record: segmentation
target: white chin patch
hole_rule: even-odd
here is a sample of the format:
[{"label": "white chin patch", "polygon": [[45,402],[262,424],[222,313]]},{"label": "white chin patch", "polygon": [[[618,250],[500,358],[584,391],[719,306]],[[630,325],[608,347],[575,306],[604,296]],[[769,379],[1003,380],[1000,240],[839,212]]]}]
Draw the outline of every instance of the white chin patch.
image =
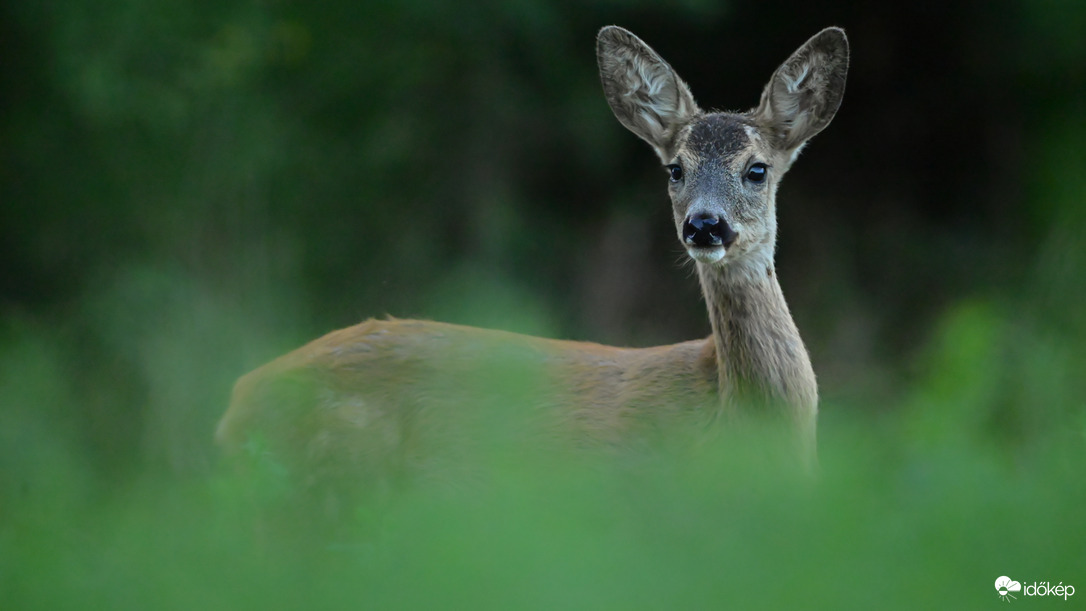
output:
[{"label": "white chin patch", "polygon": [[723,259],[726,252],[724,247],[716,247],[712,248],[687,248],[688,254],[696,261],[701,263],[710,264],[716,263]]}]

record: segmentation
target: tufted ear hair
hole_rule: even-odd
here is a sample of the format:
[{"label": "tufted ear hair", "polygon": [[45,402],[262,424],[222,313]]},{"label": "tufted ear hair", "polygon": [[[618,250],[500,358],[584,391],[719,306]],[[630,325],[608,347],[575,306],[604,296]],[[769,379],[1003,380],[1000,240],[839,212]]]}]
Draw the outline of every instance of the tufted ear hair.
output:
[{"label": "tufted ear hair", "polygon": [[669,163],[673,156],[676,136],[682,127],[701,112],[687,86],[661,57],[640,39],[625,29],[615,26],[601,28],[597,40],[597,56],[602,84],[606,98],[617,119],[627,128],[653,146],[663,163]]},{"label": "tufted ear hair", "polygon": [[848,69],[849,49],[847,38],[842,28],[831,27],[823,30],[807,41],[778,68],[764,90],[760,104],[752,113],[756,123],[772,135],[776,148],[795,154],[804,143],[823,129],[830,123],[841,103]]}]

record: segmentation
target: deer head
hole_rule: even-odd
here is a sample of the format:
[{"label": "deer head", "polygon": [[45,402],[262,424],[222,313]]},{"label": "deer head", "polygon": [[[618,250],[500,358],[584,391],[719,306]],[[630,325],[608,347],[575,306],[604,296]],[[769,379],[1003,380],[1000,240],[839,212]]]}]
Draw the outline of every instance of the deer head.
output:
[{"label": "deer head", "polygon": [[763,91],[759,106],[745,113],[702,112],[686,84],[656,52],[630,32],[615,26],[603,27],[598,36],[597,55],[604,91],[611,109],[621,123],[653,147],[668,173],[669,189],[679,239],[693,260],[713,268],[740,269],[763,274],[771,268],[776,238],[775,196],[778,184],[806,142],[830,123],[843,97],[848,61],[848,42],[840,28],[828,28],[812,37],[778,68]]}]

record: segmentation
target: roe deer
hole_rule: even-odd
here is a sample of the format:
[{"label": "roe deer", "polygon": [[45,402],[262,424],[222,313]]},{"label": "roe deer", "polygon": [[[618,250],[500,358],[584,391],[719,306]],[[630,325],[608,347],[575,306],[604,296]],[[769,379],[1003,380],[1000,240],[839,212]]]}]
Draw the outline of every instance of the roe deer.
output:
[{"label": "roe deer", "polygon": [[[590,439],[620,439],[639,423],[696,411],[695,418],[767,413],[784,416],[787,428],[797,434],[796,450],[808,459],[814,457],[817,387],[809,356],[790,314],[774,270],[777,186],[805,143],[832,121],[844,93],[849,51],[844,31],[830,27],[813,36],[773,73],[756,108],[743,113],[701,111],[683,81],[660,56],[632,33],[611,25],[598,32],[597,57],[605,96],[618,121],[652,146],[667,170],[677,235],[696,265],[713,333],[708,338],[659,347],[632,349],[539,338],[428,321],[372,319],[328,334],[245,375],[236,383],[231,404],[218,426],[217,440],[228,448],[240,446],[250,432],[259,432],[272,446],[290,454],[310,472],[383,469],[382,464],[416,461],[421,438],[434,433],[435,419],[473,403],[519,401],[518,409],[542,408],[562,426]],[[531,372],[520,396],[501,387],[510,370]]]}]

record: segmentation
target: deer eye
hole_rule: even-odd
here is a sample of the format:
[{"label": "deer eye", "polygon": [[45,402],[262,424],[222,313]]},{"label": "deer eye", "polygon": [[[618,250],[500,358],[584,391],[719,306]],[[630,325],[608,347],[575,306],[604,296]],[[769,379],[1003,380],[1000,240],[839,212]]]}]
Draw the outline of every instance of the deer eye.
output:
[{"label": "deer eye", "polygon": [[746,176],[747,180],[754,183],[761,183],[765,181],[767,174],[767,165],[759,162],[752,165],[748,170]]},{"label": "deer eye", "polygon": [[669,174],[670,180],[672,183],[676,183],[680,181],[683,177],[683,171],[681,166],[677,164],[670,164],[665,166]]}]

